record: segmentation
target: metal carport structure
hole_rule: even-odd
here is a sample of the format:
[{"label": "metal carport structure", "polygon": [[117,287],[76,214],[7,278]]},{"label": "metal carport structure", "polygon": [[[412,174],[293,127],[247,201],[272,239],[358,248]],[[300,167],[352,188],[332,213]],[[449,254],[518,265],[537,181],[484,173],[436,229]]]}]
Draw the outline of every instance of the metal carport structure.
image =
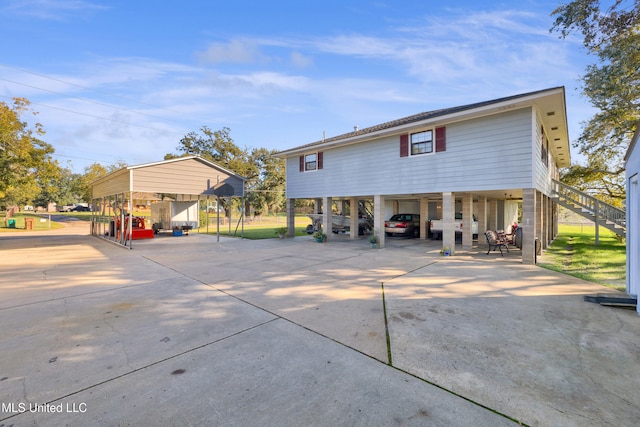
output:
[{"label": "metal carport structure", "polygon": [[[91,234],[132,249],[133,234],[132,229],[134,220],[133,209],[134,193],[149,193],[173,196],[175,201],[197,201],[206,200],[212,197],[241,197],[243,208],[245,195],[244,190],[245,178],[215,163],[197,156],[189,156],[157,162],[125,167],[93,182],[92,187],[92,195],[93,213],[91,221]],[[244,215],[241,215],[242,228],[244,232]]]}]

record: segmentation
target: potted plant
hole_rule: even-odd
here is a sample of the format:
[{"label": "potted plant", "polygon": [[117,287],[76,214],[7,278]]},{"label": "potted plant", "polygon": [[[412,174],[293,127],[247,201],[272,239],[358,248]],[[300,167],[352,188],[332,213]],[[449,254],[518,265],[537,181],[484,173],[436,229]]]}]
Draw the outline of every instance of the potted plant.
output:
[{"label": "potted plant", "polygon": [[314,233],[313,236],[318,243],[322,243],[326,241],[327,237],[328,236],[324,233],[320,231],[318,231]]},{"label": "potted plant", "polygon": [[287,232],[287,227],[281,227],[277,229],[275,233],[281,239],[283,239],[285,236]]},{"label": "potted plant", "polygon": [[371,248],[377,248],[378,244],[378,236],[374,235],[376,234],[371,234],[369,237],[369,242],[371,246]]},{"label": "potted plant", "polygon": [[440,252],[441,255],[446,256],[450,256],[451,254],[451,249],[448,247],[443,247]]}]

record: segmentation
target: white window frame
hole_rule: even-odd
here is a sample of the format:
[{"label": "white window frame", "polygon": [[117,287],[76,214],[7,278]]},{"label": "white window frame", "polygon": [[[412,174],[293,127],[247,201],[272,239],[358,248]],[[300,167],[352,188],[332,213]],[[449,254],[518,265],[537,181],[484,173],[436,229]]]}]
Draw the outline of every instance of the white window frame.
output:
[{"label": "white window frame", "polygon": [[[416,156],[432,154],[435,152],[435,129],[427,129],[416,132],[409,133],[409,152],[411,156]],[[414,152],[414,147],[419,145],[429,143],[430,141],[430,151]],[[430,133],[431,140],[424,139],[424,141],[419,140],[414,142],[414,136]]]},{"label": "white window frame", "polygon": [[[318,169],[318,154],[319,153],[315,152],[313,153],[305,154],[304,157],[304,171],[306,172],[317,171]],[[307,159],[312,156],[314,156],[314,160],[312,161],[308,161]],[[311,168],[308,167],[312,162],[314,166],[315,167]]]}]

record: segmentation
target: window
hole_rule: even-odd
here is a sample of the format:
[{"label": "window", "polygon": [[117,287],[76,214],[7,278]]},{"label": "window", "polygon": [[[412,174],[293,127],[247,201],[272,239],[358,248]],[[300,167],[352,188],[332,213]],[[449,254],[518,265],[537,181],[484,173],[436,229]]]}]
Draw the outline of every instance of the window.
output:
[{"label": "window", "polygon": [[430,130],[416,133],[410,134],[411,154],[413,155],[429,153],[433,152],[433,132]]},{"label": "window", "polygon": [[317,168],[317,157],[316,153],[311,154],[305,155],[305,171],[316,170]]},{"label": "window", "polygon": [[541,160],[546,167],[548,167],[548,139],[546,134],[544,131],[544,127],[541,127],[542,138],[541,149]]},{"label": "window", "polygon": [[316,153],[312,153],[304,155],[299,155],[299,171],[302,172],[319,170],[323,169],[323,151],[319,151]]},{"label": "window", "polygon": [[[435,131],[431,130],[424,131],[411,134],[403,134],[399,135],[400,143],[399,147],[400,149],[399,157],[408,157],[410,154],[409,146],[411,145],[411,155],[417,155],[436,152],[437,153],[446,151],[446,127],[436,127]],[[319,159],[319,163],[321,163],[321,159]]]}]

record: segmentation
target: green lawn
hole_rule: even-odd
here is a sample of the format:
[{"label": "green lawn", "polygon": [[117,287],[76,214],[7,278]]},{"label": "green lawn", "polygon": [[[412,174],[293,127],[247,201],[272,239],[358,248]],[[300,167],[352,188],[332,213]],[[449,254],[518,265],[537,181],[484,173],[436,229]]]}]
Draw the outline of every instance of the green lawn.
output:
[{"label": "green lawn", "polygon": [[[0,232],[25,232],[30,230],[26,230],[25,221],[26,218],[31,218],[33,221],[33,230],[38,231],[61,228],[64,226],[53,221],[49,224],[48,216],[39,216],[22,213],[18,213],[8,220],[2,218],[0,221]],[[11,220],[15,221],[15,228],[10,228],[9,223]]]},{"label": "green lawn", "polygon": [[[285,218],[267,217],[260,221],[252,221],[245,223],[244,230],[244,237],[253,240],[261,239],[278,238],[277,232],[279,228],[285,227]],[[307,225],[311,224],[311,220],[305,216],[296,216],[295,236],[302,236],[307,235],[306,230]],[[231,228],[230,236],[240,237],[241,233],[241,225],[236,230],[237,220],[233,220]],[[220,226],[220,235],[229,235],[229,226],[226,224]],[[209,234],[217,234],[216,224],[214,223],[209,225]],[[200,233],[206,233],[206,228],[204,227],[199,230]]]},{"label": "green lawn", "polygon": [[600,244],[595,246],[595,228],[591,226],[578,226],[560,225],[558,235],[554,241],[539,260],[539,265],[548,269],[561,272],[586,280],[604,285],[621,291],[625,291],[626,269],[626,243],[618,240],[615,234],[601,227],[600,232]]}]

